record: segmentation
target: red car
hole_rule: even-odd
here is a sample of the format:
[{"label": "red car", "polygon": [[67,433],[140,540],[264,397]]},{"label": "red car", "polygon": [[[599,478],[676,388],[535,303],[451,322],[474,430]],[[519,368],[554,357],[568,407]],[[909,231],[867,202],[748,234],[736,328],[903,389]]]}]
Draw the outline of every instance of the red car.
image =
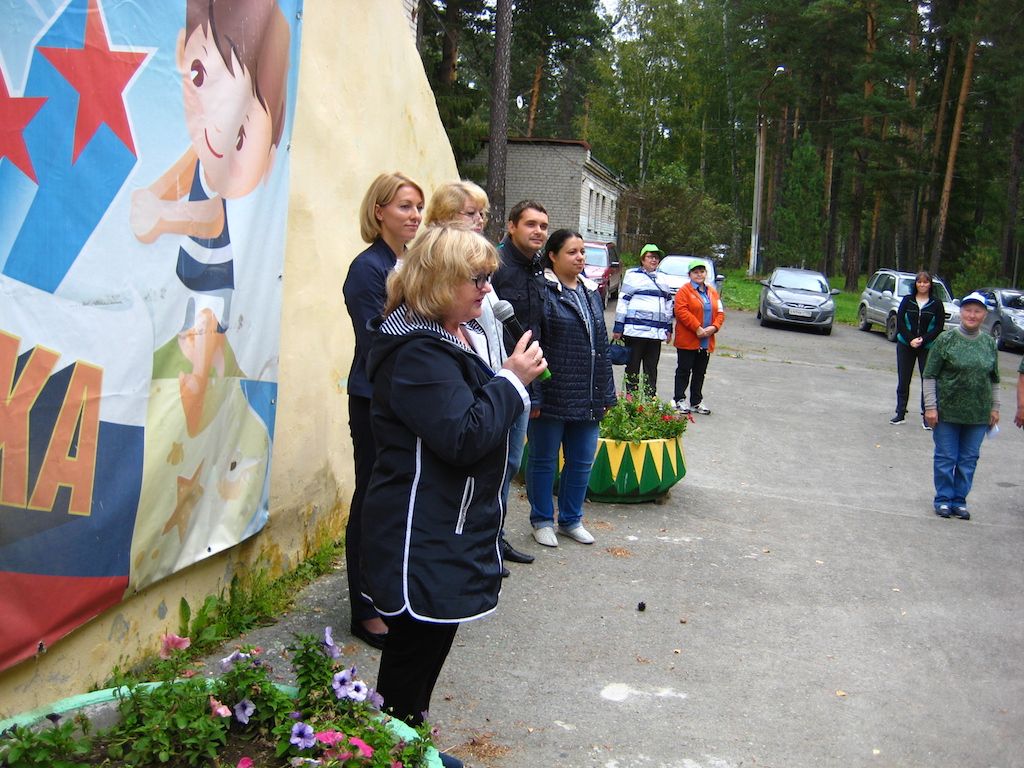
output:
[{"label": "red car", "polygon": [[608,242],[585,242],[585,264],[584,275],[598,284],[603,304],[606,306],[609,299],[618,296],[621,284],[621,265],[615,244]]}]

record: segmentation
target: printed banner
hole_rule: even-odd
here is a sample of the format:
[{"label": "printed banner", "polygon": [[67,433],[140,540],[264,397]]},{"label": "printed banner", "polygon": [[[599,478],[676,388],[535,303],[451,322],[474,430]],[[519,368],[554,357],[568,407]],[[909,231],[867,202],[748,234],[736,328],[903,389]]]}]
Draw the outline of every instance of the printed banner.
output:
[{"label": "printed banner", "polygon": [[302,0],[172,0],[129,4],[112,0],[0,0],[0,309],[0,670],[30,657],[134,591],[252,536],[266,524],[275,412],[282,274],[288,202],[288,147],[296,93]]}]

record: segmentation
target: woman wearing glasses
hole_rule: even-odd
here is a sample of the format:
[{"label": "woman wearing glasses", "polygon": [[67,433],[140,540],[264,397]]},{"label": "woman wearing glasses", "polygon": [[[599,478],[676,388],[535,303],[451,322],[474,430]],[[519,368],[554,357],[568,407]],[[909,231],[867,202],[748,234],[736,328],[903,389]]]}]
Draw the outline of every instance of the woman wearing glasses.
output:
[{"label": "woman wearing glasses", "polygon": [[[482,233],[488,219],[489,203],[485,191],[473,182],[466,181],[444,183],[432,193],[424,222],[426,226],[450,224],[466,226],[477,233]],[[500,297],[492,290],[486,294],[479,322],[486,335],[488,358],[493,370],[499,370],[506,357],[502,325],[495,317],[493,307]],[[503,514],[506,510],[511,480],[518,472],[521,464],[529,414],[524,414],[512,427],[506,477],[501,496]],[[515,549],[507,540],[503,530],[501,536],[502,563],[509,561],[525,564],[533,563],[534,556]],[[506,577],[511,575],[503,563],[502,573]]]},{"label": "woman wearing glasses", "polygon": [[528,428],[529,461],[526,475],[534,539],[543,546],[558,547],[552,493],[560,448],[564,457],[558,492],[558,533],[583,544],[593,544],[594,538],[582,524],[583,506],[596,449],[600,419],[617,400],[608,355],[608,336],[598,286],[582,275],[585,262],[584,242],[580,233],[561,228],[551,235],[544,248],[544,303],[540,331],[551,366],[551,378],[541,383],[539,400]]},{"label": "woman wearing glasses", "polygon": [[460,622],[483,617],[495,609],[502,576],[497,537],[502,518],[498,497],[505,470],[509,427],[530,404],[526,386],[547,367],[540,347],[525,334],[496,373],[489,364],[483,330],[478,321],[498,261],[495,249],[483,237],[458,226],[429,226],[409,249],[399,269],[390,276],[385,314],[374,323],[376,334],[366,368],[373,387],[372,418],[378,454],[365,504],[361,559],[364,564],[363,579],[367,595],[389,626],[376,686],[387,710],[409,723],[420,723]]}]

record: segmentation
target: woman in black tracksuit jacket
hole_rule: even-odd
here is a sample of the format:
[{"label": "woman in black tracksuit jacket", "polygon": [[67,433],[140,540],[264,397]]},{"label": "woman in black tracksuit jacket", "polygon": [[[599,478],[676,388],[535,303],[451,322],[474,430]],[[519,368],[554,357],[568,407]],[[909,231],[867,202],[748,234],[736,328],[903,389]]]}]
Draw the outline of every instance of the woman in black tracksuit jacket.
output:
[{"label": "woman in black tracksuit jacket", "polygon": [[[909,397],[909,390],[915,362],[922,376],[928,352],[935,340],[944,328],[945,315],[944,304],[934,296],[934,282],[929,272],[921,271],[916,275],[914,292],[904,297],[897,311],[897,367],[898,377],[896,410],[890,424],[904,423]],[[923,421],[924,401],[922,390],[921,403],[922,425],[927,431],[931,428]]]},{"label": "woman in black tracksuit jacket", "polygon": [[388,626],[377,683],[386,711],[411,724],[421,724],[436,680],[461,622],[483,617],[495,609],[502,577],[498,538],[504,515],[501,499],[510,427],[530,404],[526,386],[547,366],[537,344],[524,335],[497,373],[488,366],[484,332],[476,321],[498,262],[494,247],[476,233],[454,226],[429,227],[413,244],[390,279],[384,316],[374,321],[375,337],[368,357],[367,372],[373,387],[371,420],[378,453],[366,497],[360,561],[365,593]]}]

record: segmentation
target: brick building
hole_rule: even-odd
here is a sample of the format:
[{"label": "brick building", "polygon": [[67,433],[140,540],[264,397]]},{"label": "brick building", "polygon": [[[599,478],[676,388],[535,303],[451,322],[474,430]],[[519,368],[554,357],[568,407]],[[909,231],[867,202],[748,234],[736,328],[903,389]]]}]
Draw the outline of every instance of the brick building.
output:
[{"label": "brick building", "polygon": [[[589,143],[581,140],[537,138],[508,138],[505,189],[506,211],[522,199],[533,199],[544,205],[548,212],[551,230],[565,227],[577,230],[589,241],[618,242],[617,225],[620,195],[626,188],[611,169],[593,157]],[[485,175],[487,164],[487,150],[486,146],[474,162]]]}]

